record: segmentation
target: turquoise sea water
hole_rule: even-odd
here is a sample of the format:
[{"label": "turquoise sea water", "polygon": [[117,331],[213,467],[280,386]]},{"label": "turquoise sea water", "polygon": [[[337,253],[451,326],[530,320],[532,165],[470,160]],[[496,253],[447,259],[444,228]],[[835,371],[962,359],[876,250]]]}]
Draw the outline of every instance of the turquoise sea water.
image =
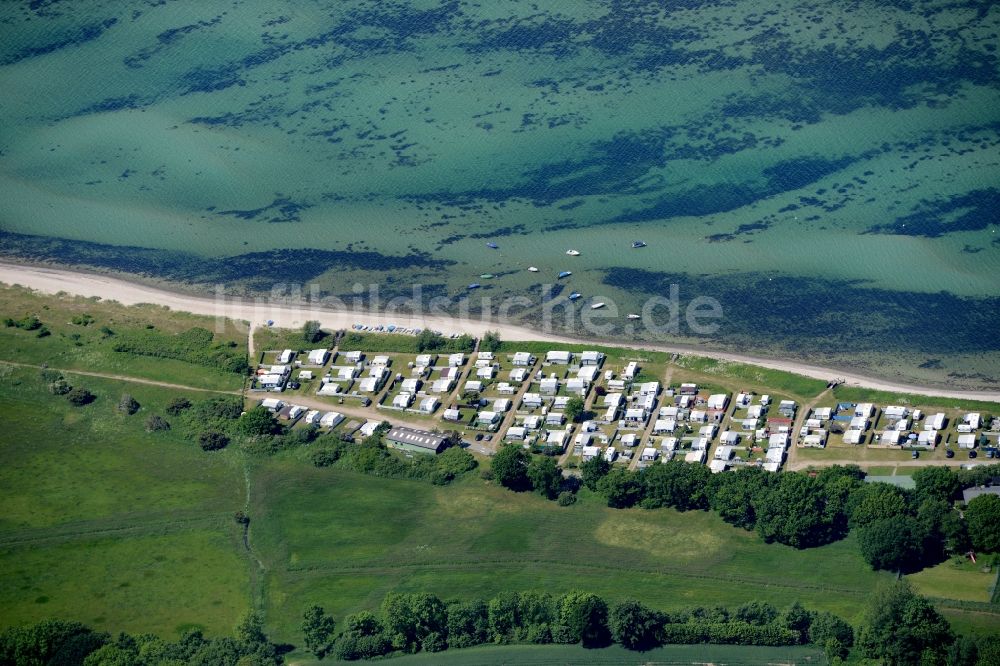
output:
[{"label": "turquoise sea water", "polygon": [[[329,295],[348,294],[353,283],[379,282],[390,295],[419,280],[431,293],[458,298],[481,273],[496,273],[482,293],[536,297],[561,269],[574,271],[568,288],[633,309],[677,283],[684,299],[707,294],[722,301],[726,317],[712,344],[862,362],[904,356],[914,377],[922,369],[963,382],[995,382],[1000,353],[1000,146],[1000,7],[984,2],[550,2],[169,2],[33,1],[0,4],[0,247],[5,253],[107,267],[187,281],[217,281],[264,290],[275,280],[319,283]],[[633,238],[649,245],[632,251]]]}]

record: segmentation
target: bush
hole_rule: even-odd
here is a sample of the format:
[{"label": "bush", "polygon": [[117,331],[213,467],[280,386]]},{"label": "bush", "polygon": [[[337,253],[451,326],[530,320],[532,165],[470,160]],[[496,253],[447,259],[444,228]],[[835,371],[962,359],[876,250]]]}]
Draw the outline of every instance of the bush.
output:
[{"label": "bush", "polygon": [[145,425],[145,431],[150,432],[165,431],[170,429],[170,424],[159,415],[152,415],[147,418]]},{"label": "bush", "polygon": [[59,378],[51,382],[48,387],[51,394],[58,395],[65,395],[69,393],[72,388],[64,378],[60,377]]},{"label": "bush", "polygon": [[30,331],[40,329],[42,326],[42,322],[34,315],[29,315],[19,320],[15,320],[11,318],[4,319],[4,325],[7,327],[15,327],[24,330]]},{"label": "bush", "polygon": [[243,411],[242,399],[234,397],[215,396],[198,404],[195,410],[195,416],[199,421],[207,418],[214,419],[224,419],[229,420],[239,418]]},{"label": "bush", "polygon": [[176,397],[170,401],[165,410],[170,416],[178,416],[184,411],[192,407],[192,404],[190,400],[184,397]]},{"label": "bush", "polygon": [[332,465],[338,461],[341,455],[341,448],[327,447],[314,450],[310,455],[310,459],[313,465],[317,467],[327,467]]},{"label": "bush", "polygon": [[199,434],[198,439],[199,446],[205,451],[212,451],[219,450],[226,447],[229,443],[229,437],[218,431],[211,430],[205,431]]},{"label": "bush", "polygon": [[72,388],[65,394],[68,401],[75,406],[84,406],[94,401],[96,397],[89,390],[82,388]]},{"label": "bush", "polygon": [[117,406],[117,410],[121,413],[127,415],[134,415],[140,408],[140,404],[128,393],[122,395],[120,400]]},{"label": "bush", "polygon": [[264,437],[279,434],[283,429],[272,413],[259,404],[243,414],[239,421],[238,426],[239,432],[244,435],[250,437]]},{"label": "bush", "polygon": [[573,492],[564,491],[559,494],[557,502],[559,506],[569,506],[573,504],[577,501],[577,497]]},{"label": "bush", "polygon": [[302,337],[305,342],[310,343],[315,343],[321,340],[325,337],[325,333],[321,330],[320,321],[310,320],[303,325],[302,332]]}]

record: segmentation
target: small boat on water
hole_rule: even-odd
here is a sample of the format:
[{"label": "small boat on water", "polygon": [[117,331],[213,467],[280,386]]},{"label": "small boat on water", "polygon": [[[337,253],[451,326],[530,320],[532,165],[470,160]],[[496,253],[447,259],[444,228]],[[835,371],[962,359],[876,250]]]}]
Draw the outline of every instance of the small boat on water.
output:
[{"label": "small boat on water", "polygon": [[569,295],[569,300],[574,301],[578,299],[582,296],[582,294],[578,292],[574,292]]},{"label": "small boat on water", "polygon": [[495,275],[487,273],[479,276],[482,279],[491,279],[495,277]]},{"label": "small boat on water", "polygon": [[563,271],[559,273],[558,278],[564,278],[569,276],[572,275],[572,271]]},{"label": "small boat on water", "polygon": [[530,272],[539,272],[539,270],[537,267],[531,266],[526,269]]},{"label": "small boat on water", "polygon": [[640,315],[631,313],[627,315],[627,318],[631,320],[636,320],[640,319]]},{"label": "small boat on water", "polygon": [[481,285],[478,283],[473,283],[468,285],[468,289],[470,290],[479,288]]},{"label": "small boat on water", "polygon": [[591,305],[591,309],[595,310],[603,308],[606,304],[603,302],[599,302]]},{"label": "small boat on water", "polygon": [[570,256],[579,256],[580,252],[578,250],[570,249],[571,250],[567,250],[566,254]]},{"label": "small boat on water", "polygon": [[486,246],[492,249],[499,249],[499,247],[496,243],[492,242],[487,242]]},{"label": "small boat on water", "polygon": [[632,242],[632,249],[636,249],[648,246],[645,242],[637,240],[633,241]]}]

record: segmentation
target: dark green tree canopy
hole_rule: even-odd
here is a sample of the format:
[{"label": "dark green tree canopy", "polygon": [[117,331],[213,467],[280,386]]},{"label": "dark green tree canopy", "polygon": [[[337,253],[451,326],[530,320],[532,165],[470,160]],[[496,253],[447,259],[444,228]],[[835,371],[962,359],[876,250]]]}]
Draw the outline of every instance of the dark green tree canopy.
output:
[{"label": "dark green tree canopy", "polygon": [[970,501],[965,511],[965,515],[968,527],[968,533],[973,546],[979,550],[989,552],[1000,552],[1000,496],[992,494],[982,494]]},{"label": "dark green tree canopy", "polygon": [[530,458],[528,452],[520,446],[512,445],[504,445],[493,458],[491,466],[494,480],[501,485],[515,491],[523,491],[531,488],[531,482],[527,474]]}]

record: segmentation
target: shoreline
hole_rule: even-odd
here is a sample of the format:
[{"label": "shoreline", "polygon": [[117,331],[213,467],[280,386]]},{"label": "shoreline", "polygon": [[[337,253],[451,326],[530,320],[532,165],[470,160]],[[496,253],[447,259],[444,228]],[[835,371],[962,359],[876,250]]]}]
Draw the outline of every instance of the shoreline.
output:
[{"label": "shoreline", "polygon": [[1000,402],[1000,390],[960,390],[908,385],[840,369],[823,367],[792,360],[782,360],[701,348],[692,345],[647,343],[577,338],[569,335],[545,333],[517,325],[439,315],[388,314],[366,310],[339,311],[307,305],[263,302],[256,299],[218,298],[193,295],[128,280],[106,274],[45,266],[0,261],[0,283],[18,285],[46,294],[64,293],[116,301],[125,305],[148,303],[198,315],[220,316],[249,322],[256,326],[272,320],[275,327],[294,328],[309,320],[318,320],[325,329],[350,329],[354,323],[394,324],[404,327],[432,328],[447,334],[466,333],[480,337],[488,330],[497,330],[504,341],[535,341],[569,344],[592,344],[610,347],[692,355],[783,371],[825,381],[843,379],[845,385],[897,393],[992,402]]}]

